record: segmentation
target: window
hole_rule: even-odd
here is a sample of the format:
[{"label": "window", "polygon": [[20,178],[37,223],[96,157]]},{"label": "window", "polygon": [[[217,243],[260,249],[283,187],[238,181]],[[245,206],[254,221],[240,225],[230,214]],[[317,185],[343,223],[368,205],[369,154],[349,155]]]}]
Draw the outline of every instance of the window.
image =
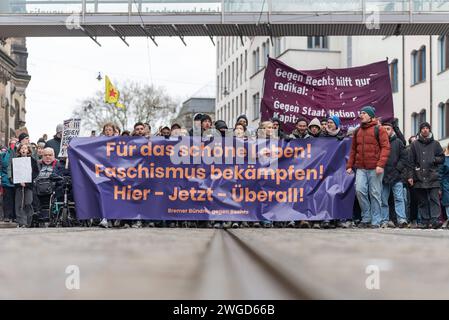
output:
[{"label": "window", "polygon": [[269,53],[270,53],[269,48],[270,47],[269,40],[268,40],[262,44],[262,53],[263,55],[262,59],[263,63],[261,67],[262,68],[266,66],[267,65]]},{"label": "window", "polygon": [[258,47],[254,52],[253,50],[253,74],[257,73],[260,69],[260,52]]},{"label": "window", "polygon": [[230,121],[227,123],[232,123],[233,120],[235,115],[235,109],[234,98],[232,101],[231,117]]},{"label": "window", "polygon": [[414,112],[413,114],[412,112],[412,134],[416,134],[419,133],[419,127],[421,123],[426,122],[426,111],[427,110],[423,109],[418,113]]},{"label": "window", "polygon": [[237,88],[239,83],[238,81],[239,77],[239,59],[237,56],[236,62],[236,66],[235,64],[236,70],[236,74],[235,83],[236,83],[235,87]]},{"label": "window", "polygon": [[227,71],[225,67],[224,72],[224,79],[223,86],[221,90],[222,94],[226,96],[227,94]]},{"label": "window", "polygon": [[247,101],[248,99],[247,90],[245,90],[245,102],[244,109],[245,107],[244,114],[247,114],[248,107],[247,102],[249,101]]},{"label": "window", "polygon": [[326,36],[310,36],[308,37],[307,38],[307,47],[310,49],[328,49],[328,37]]},{"label": "window", "polygon": [[274,38],[274,56],[277,57],[281,54],[281,37],[278,37]]},{"label": "window", "polygon": [[411,55],[412,71],[412,85],[420,83],[425,81],[426,79],[426,50],[425,46],[422,46],[418,51],[414,50],[413,50]]},{"label": "window", "polygon": [[227,83],[226,88],[228,93],[230,89],[231,70],[231,66],[229,64],[228,66],[227,79]]},{"label": "window", "polygon": [[245,82],[247,79],[247,68],[248,70],[247,61],[247,50],[245,50]]},{"label": "window", "polygon": [[439,62],[439,72],[446,71],[449,67],[449,36],[440,36],[438,39]]},{"label": "window", "polygon": [[240,57],[240,86],[242,83],[243,67],[243,54],[241,54]]},{"label": "window", "polygon": [[238,97],[237,95],[235,104],[236,108],[235,107],[236,111],[235,116],[237,117],[239,114],[239,96]]},{"label": "window", "polygon": [[255,120],[259,118],[260,108],[260,98],[259,93],[255,93],[257,94],[253,95],[253,119]]},{"label": "window", "polygon": [[223,97],[223,90],[224,92],[223,83],[223,72],[221,72],[220,77],[220,84],[219,88],[220,92],[220,99],[224,98]]},{"label": "window", "polygon": [[232,85],[231,83],[232,90],[234,90],[234,84],[235,68],[235,64],[233,60],[232,64],[232,68],[231,81]]},{"label": "window", "polygon": [[238,114],[242,114],[244,113],[243,108],[243,95],[241,92],[240,97],[240,113]]},{"label": "window", "polygon": [[398,61],[399,60],[395,59],[390,63],[390,77],[392,90],[393,94],[394,92],[398,92]]},{"label": "window", "polygon": [[219,100],[220,96],[219,94],[220,90],[219,92],[220,88],[220,76],[217,76],[216,91],[217,89],[216,94],[217,100]]},{"label": "window", "polygon": [[446,103],[440,103],[439,106],[438,110],[439,116],[438,114],[439,124],[439,138],[442,139],[449,137],[449,100],[447,100]]}]

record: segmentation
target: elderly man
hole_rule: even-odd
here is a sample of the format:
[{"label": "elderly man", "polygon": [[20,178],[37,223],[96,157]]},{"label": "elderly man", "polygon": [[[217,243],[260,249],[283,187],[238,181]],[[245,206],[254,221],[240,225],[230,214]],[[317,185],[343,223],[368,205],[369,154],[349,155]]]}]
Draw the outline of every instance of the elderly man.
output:
[{"label": "elderly man", "polygon": [[36,179],[35,186],[35,190],[39,204],[39,212],[40,218],[48,217],[48,213],[50,197],[53,190],[51,181],[50,180],[50,175],[55,171],[56,167],[59,163],[55,158],[55,153],[54,148],[48,147],[43,149],[42,155],[42,159],[40,162],[40,168],[39,173]]}]

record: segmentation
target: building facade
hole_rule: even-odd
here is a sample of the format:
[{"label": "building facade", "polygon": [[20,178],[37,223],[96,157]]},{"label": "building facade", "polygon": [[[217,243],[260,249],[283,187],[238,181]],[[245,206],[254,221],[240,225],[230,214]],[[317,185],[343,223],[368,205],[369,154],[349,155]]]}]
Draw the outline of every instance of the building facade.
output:
[{"label": "building facade", "polygon": [[217,63],[216,118],[224,120],[232,126],[239,114],[247,114],[251,126],[257,127],[260,120],[260,102],[263,95],[263,78],[268,55],[278,59],[297,69],[342,68],[362,65],[388,59],[389,64],[395,115],[399,120],[399,124],[406,137],[416,134],[421,122],[428,121],[436,138],[440,140],[444,146],[449,140],[449,92],[446,88],[449,83],[449,36],[369,36],[327,37],[312,36],[314,37],[284,37],[271,39],[267,37],[244,38],[234,37],[221,37],[217,39]]},{"label": "building facade", "polygon": [[25,92],[31,78],[27,71],[27,61],[28,55],[25,38],[10,38],[0,42],[0,144],[6,145],[9,139],[16,136],[16,132],[24,128],[25,124],[26,110],[25,106],[26,98]]}]

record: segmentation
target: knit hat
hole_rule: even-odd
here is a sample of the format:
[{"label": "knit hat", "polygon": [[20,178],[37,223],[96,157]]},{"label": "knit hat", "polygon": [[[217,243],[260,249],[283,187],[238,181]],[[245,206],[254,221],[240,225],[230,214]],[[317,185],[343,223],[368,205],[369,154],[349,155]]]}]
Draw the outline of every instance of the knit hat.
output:
[{"label": "knit hat", "polygon": [[249,124],[247,116],[243,114],[241,115],[237,118],[236,123],[238,123],[240,119],[244,119],[248,125],[248,122]]},{"label": "knit hat", "polygon": [[59,133],[63,131],[64,125],[62,124],[58,124],[56,128],[56,133]]},{"label": "knit hat", "polygon": [[316,126],[320,128],[321,130],[321,124],[318,118],[313,118],[315,119],[312,119],[308,126],[309,130],[312,126]]},{"label": "knit hat", "polygon": [[181,126],[177,123],[175,123],[171,125],[171,130],[177,129],[181,129]]},{"label": "knit hat", "polygon": [[20,134],[18,138],[18,141],[19,143],[26,138],[30,137],[29,136],[28,134],[23,132],[23,133]]},{"label": "knit hat", "polygon": [[210,120],[208,121],[212,122],[212,120],[210,116],[206,114],[204,114],[201,119],[201,123],[207,120]]},{"label": "knit hat", "polygon": [[367,105],[369,106],[365,106],[359,111],[367,113],[370,117],[370,118],[374,118],[375,116],[375,108],[372,106],[371,106]]},{"label": "knit hat", "polygon": [[331,116],[327,119],[333,121],[337,128],[341,127],[340,126],[340,120],[338,116],[336,115],[332,115],[334,116]]},{"label": "knit hat", "polygon": [[275,116],[273,118],[272,116],[271,122],[274,122],[272,123],[277,122],[280,126],[281,124],[281,122],[279,118]]},{"label": "knit hat", "polygon": [[382,121],[382,126],[388,126],[393,127],[393,124],[391,122],[385,121],[383,123]]},{"label": "knit hat", "polygon": [[228,129],[226,122],[222,120],[219,120],[215,121],[215,127],[217,130],[224,129]]},{"label": "knit hat", "polygon": [[426,127],[430,129],[428,130],[431,130],[431,127],[429,123],[428,122],[424,122],[422,123],[421,123],[419,127],[419,128],[421,132],[422,128]]},{"label": "knit hat", "polygon": [[201,121],[203,116],[201,113],[197,113],[194,117],[194,121]]}]

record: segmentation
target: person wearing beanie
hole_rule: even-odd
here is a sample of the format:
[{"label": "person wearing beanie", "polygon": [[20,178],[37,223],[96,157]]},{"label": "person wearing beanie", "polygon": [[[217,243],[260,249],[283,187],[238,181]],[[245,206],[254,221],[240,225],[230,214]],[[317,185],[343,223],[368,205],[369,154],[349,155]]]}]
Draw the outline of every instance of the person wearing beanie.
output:
[{"label": "person wearing beanie", "polygon": [[326,129],[323,133],[322,136],[324,137],[328,137],[335,138],[338,140],[343,140],[345,136],[342,131],[340,127],[340,120],[338,116],[337,115],[333,115],[327,119]]},{"label": "person wearing beanie", "polygon": [[226,122],[222,120],[218,120],[216,121],[215,122],[215,129],[219,131],[223,138],[226,134],[226,132],[228,129]]},{"label": "person wearing beanie", "polygon": [[[392,212],[392,216],[396,216],[397,225],[401,228],[408,227],[407,218],[405,209],[404,190],[401,173],[407,170],[407,156],[405,152],[405,147],[402,141],[396,136],[392,122],[383,122],[382,125],[386,131],[389,137],[390,147],[390,154],[385,167],[381,198],[381,208],[382,218],[381,227],[385,228],[390,227],[396,227],[395,223],[389,219],[390,211]],[[390,210],[388,201],[391,192],[393,193],[394,201],[394,210]]]},{"label": "person wearing beanie", "polygon": [[59,155],[61,142],[63,129],[63,124],[58,124],[56,128],[56,134],[55,134],[53,139],[47,141],[45,146],[46,148],[49,147],[53,149],[56,157],[56,159]]},{"label": "person wearing beanie", "polygon": [[381,210],[381,204],[382,182],[384,174],[384,170],[390,153],[390,146],[388,134],[384,128],[378,124],[378,120],[375,117],[375,109],[371,106],[365,106],[360,111],[359,117],[361,122],[360,127],[355,130],[353,138],[348,162],[346,167],[348,174],[353,174],[356,168],[356,194],[361,210],[362,220],[358,227],[365,228],[369,227],[376,228],[380,227],[382,221]]},{"label": "person wearing beanie", "polygon": [[29,142],[29,135],[26,133],[24,132],[19,135],[18,140],[19,144],[29,144],[30,140]]},{"label": "person wearing beanie", "polygon": [[284,132],[282,127],[282,123],[278,117],[274,117],[270,120],[273,124],[273,129],[276,133],[279,138],[282,139],[290,139]]},{"label": "person wearing beanie", "polygon": [[291,136],[289,137],[292,139],[305,139],[310,138],[310,135],[308,133],[308,123],[306,119],[301,117],[301,118],[298,119],[296,123],[295,128],[292,132]]},{"label": "person wearing beanie", "polygon": [[309,133],[311,137],[319,137],[321,133],[321,124],[318,118],[314,118],[309,124],[308,127]]},{"label": "person wearing beanie", "polygon": [[431,127],[429,123],[425,122],[420,124],[420,129],[418,137],[411,145],[410,152],[410,164],[414,170],[408,170],[408,182],[414,190],[417,197],[418,207],[418,215],[421,219],[420,228],[438,228],[442,226],[439,221],[440,209],[439,202],[440,178],[438,173],[439,165],[443,164],[445,160],[444,152],[439,142],[435,140],[431,131]]},{"label": "person wearing beanie", "polygon": [[192,136],[194,135],[197,136],[201,135],[201,121],[203,117],[203,114],[199,113],[196,113],[193,119],[193,125],[191,129],[189,131],[189,135]]},{"label": "person wearing beanie", "polygon": [[240,124],[246,127],[248,126],[248,119],[246,115],[243,114],[241,115],[237,118],[236,124]]}]

